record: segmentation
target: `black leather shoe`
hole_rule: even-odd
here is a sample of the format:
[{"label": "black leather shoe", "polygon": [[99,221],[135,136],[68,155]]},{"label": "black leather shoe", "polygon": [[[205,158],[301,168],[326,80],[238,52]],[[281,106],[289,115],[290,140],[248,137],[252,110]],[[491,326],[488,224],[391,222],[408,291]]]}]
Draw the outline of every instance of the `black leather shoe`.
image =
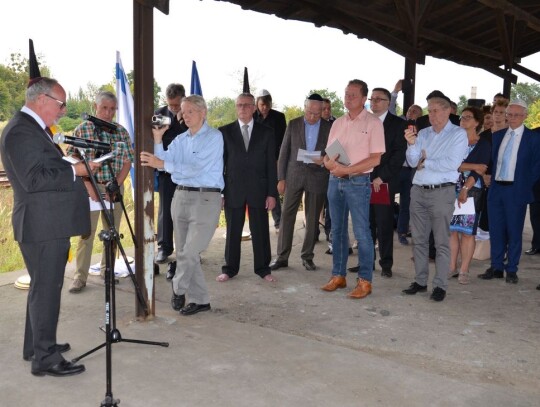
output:
[{"label": "black leather shoe", "polygon": [[59,377],[74,375],[79,374],[85,371],[85,366],[81,364],[77,365],[65,360],[47,369],[41,370],[37,369],[36,370],[32,369],[31,373],[36,376],[42,376],[47,375]]},{"label": "black leather shoe", "polygon": [[354,266],[349,268],[348,267],[348,272],[354,273],[358,273],[360,268],[359,266]]},{"label": "black leather shoe", "polygon": [[540,284],[535,288],[538,290],[540,290]]},{"label": "black leather shoe", "polygon": [[402,292],[409,295],[414,295],[418,292],[426,292],[427,290],[427,286],[422,286],[415,282],[411,283],[408,289],[401,290],[403,291]]},{"label": "black leather shoe", "polygon": [[203,304],[189,303],[188,305],[184,307],[180,310],[180,314],[187,316],[187,315],[191,315],[196,314],[196,313],[210,310],[211,308],[210,304]]},{"label": "black leather shoe", "polygon": [[506,280],[505,278],[506,283],[517,284],[519,279],[518,278],[517,273],[513,272],[507,272],[506,275]]},{"label": "black leather shoe", "polygon": [[280,268],[283,268],[288,267],[288,262],[286,261],[282,261],[276,260],[270,264],[270,270],[276,270]]},{"label": "black leather shoe", "polygon": [[430,298],[431,299],[437,302],[443,301],[445,297],[446,293],[447,292],[443,289],[439,287],[435,287],[433,290],[431,295]]},{"label": "black leather shoe", "polygon": [[392,276],[392,270],[390,269],[383,268],[381,272],[381,276],[384,277],[391,278]]},{"label": "black leather shoe", "polygon": [[490,280],[494,278],[503,278],[505,273],[501,270],[497,270],[490,267],[483,274],[479,274],[477,277],[481,279],[488,280]]},{"label": "black leather shoe", "polygon": [[158,250],[158,253],[156,257],[155,262],[161,264],[166,262],[168,257],[173,253],[167,252],[163,251],[165,250]]},{"label": "black leather shoe", "polygon": [[532,248],[528,249],[530,250],[525,251],[525,254],[530,255],[535,255],[539,253],[540,253],[540,249]]},{"label": "black leather shoe", "polygon": [[306,270],[310,271],[314,271],[317,268],[313,261],[309,259],[305,259],[301,261]]},{"label": "black leather shoe", "polygon": [[166,275],[166,279],[169,281],[173,279],[175,275],[176,271],[177,263],[176,261],[173,261],[168,263],[167,271]]},{"label": "black leather shoe", "polygon": [[[55,347],[55,351],[60,352],[58,353],[63,353],[68,351],[71,350],[70,344],[68,343],[64,343],[66,344],[56,344]],[[33,353],[32,355],[23,355],[23,359],[26,361],[31,361],[33,357]]]},{"label": "black leather shoe", "polygon": [[171,304],[173,309],[177,311],[179,311],[184,307],[185,303],[185,295],[176,295],[173,291],[173,294],[171,300]]}]

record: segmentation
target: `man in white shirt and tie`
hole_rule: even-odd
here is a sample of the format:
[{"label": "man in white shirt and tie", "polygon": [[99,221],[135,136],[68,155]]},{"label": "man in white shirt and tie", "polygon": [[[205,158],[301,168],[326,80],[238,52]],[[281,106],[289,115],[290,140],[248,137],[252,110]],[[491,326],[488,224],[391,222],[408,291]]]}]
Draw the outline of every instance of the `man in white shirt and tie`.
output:
[{"label": "man in white shirt and tie", "polygon": [[[527,117],[527,104],[521,100],[515,100],[510,102],[506,110],[506,116],[508,127],[494,133],[492,140],[493,147],[492,154],[494,181],[491,185],[488,197],[488,205],[491,248],[491,267],[477,277],[486,280],[497,278],[503,278],[506,270],[506,283],[518,283],[517,271],[522,249],[522,236],[527,205],[534,200],[533,191],[533,185],[540,177],[540,161],[537,157],[540,153],[540,137],[522,124]],[[507,263],[503,262],[507,253]]]}]

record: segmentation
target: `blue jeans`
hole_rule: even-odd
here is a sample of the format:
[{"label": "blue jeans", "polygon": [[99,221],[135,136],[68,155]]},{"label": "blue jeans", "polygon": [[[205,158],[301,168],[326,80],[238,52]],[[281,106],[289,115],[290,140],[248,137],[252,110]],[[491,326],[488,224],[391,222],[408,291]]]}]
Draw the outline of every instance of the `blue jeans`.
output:
[{"label": "blue jeans", "polygon": [[348,213],[351,213],[354,236],[358,243],[358,251],[359,277],[371,282],[374,264],[374,245],[371,236],[369,215],[371,190],[369,175],[360,175],[347,180],[331,176],[327,193],[332,224],[333,263],[332,276],[346,276],[346,269],[349,252],[348,229]]}]

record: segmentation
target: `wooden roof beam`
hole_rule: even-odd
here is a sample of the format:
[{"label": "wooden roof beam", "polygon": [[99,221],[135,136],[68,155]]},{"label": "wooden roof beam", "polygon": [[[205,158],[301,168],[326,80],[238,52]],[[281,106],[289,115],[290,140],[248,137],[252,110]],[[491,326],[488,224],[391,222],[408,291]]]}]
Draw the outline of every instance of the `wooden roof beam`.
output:
[{"label": "wooden roof beam", "polygon": [[513,16],[517,20],[524,21],[529,28],[534,30],[540,33],[540,20],[528,12],[514,5],[508,1],[504,0],[476,0],[480,3],[488,7],[499,10],[503,13],[509,15]]}]

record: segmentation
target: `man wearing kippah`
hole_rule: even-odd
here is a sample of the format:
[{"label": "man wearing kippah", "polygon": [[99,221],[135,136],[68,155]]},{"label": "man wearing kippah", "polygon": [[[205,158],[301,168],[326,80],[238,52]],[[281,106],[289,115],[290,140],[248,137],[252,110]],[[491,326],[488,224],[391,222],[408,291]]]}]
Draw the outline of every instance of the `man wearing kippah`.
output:
[{"label": "man wearing kippah", "polygon": [[328,120],[321,120],[323,105],[323,98],[318,94],[312,94],[304,101],[304,116],[293,119],[289,122],[281,148],[278,163],[278,192],[284,195],[284,199],[281,217],[281,225],[278,236],[277,259],[269,266],[273,270],[288,266],[288,259],[291,252],[296,217],[303,193],[305,196],[305,227],[304,240],[301,252],[302,263],[306,270],[314,271],[316,267],[313,261],[314,255],[313,251],[318,227],[318,219],[325,201],[329,175],[327,169],[320,165],[323,163],[322,155],[326,146],[330,129],[332,125]]}]

